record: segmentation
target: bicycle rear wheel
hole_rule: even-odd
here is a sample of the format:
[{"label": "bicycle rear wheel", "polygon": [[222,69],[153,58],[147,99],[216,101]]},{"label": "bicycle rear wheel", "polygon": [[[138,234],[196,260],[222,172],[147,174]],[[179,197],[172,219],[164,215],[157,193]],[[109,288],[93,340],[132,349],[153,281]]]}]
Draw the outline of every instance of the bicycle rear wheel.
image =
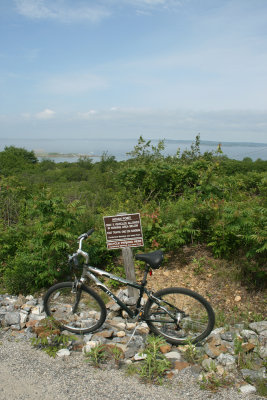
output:
[{"label": "bicycle rear wheel", "polygon": [[80,334],[92,332],[99,328],[104,322],[106,318],[106,308],[104,303],[100,296],[91,289],[84,285],[76,290],[75,285],[71,282],[62,282],[51,287],[46,293],[43,300],[44,302],[44,309],[47,315],[53,317],[53,319],[57,321],[62,328],[74,333]]},{"label": "bicycle rear wheel", "polygon": [[149,299],[145,305],[144,314],[144,318],[149,327],[152,332],[165,338],[166,341],[172,344],[178,344],[195,343],[200,341],[210,334],[215,324],[215,317],[214,312],[210,304],[202,296],[197,293],[185,288],[174,288],[162,289],[152,295],[158,300]]}]

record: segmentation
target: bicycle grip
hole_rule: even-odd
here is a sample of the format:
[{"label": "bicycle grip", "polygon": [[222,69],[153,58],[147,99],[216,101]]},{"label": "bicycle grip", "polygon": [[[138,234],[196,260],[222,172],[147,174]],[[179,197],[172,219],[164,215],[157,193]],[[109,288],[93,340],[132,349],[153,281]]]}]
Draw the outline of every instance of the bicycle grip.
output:
[{"label": "bicycle grip", "polygon": [[88,237],[94,232],[94,228],[92,228],[86,233],[86,237]]}]

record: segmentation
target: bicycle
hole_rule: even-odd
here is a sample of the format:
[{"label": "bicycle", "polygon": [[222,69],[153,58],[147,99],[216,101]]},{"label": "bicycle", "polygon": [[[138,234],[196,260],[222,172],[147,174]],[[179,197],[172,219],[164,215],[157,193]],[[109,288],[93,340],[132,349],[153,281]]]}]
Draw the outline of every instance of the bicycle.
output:
[{"label": "bicycle", "polygon": [[[139,321],[146,322],[151,332],[162,337],[171,344],[197,343],[209,335],[215,325],[215,314],[209,302],[196,292],[185,288],[173,287],[162,289],[154,293],[146,288],[148,273],[161,266],[163,259],[163,254],[161,250],[135,255],[135,259],[145,263],[144,275],[141,284],[133,282],[100,269],[89,265],[89,254],[82,250],[82,242],[92,234],[95,229],[92,229],[78,237],[79,249],[69,257],[69,264],[79,266],[78,258],[79,254],[84,258],[83,271],[80,278],[75,277],[74,282],[64,282],[56,284],[49,289],[44,296],[44,309],[47,315],[53,317],[59,324],[61,328],[77,334],[83,334],[93,332],[102,327],[107,315],[107,310],[104,302],[97,292],[84,284],[88,278],[93,280],[97,287],[114,300],[131,318],[135,318]],[[95,275],[99,275],[132,287],[139,291],[139,296],[133,306],[127,305],[106,287]],[[141,303],[144,293],[148,297],[144,307]]]}]

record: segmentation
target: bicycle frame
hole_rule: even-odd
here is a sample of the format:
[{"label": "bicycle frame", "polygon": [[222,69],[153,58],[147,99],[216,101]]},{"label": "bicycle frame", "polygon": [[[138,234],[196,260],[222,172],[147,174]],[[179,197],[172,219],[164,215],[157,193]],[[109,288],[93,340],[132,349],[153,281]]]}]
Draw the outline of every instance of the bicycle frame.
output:
[{"label": "bicycle frame", "polygon": [[[144,292],[151,298],[156,299],[152,294],[152,292],[145,288],[146,283],[147,283],[146,279],[148,271],[146,268],[143,280],[141,284],[127,280],[105,271],[89,265],[84,264],[83,271],[82,275],[79,281],[85,284],[86,280],[86,277],[94,281],[95,284],[110,297],[124,310],[126,311],[131,318],[135,317],[139,314],[141,302]],[[98,279],[94,274],[96,274],[119,282],[130,286],[134,288],[139,290],[139,296],[136,303],[135,311],[133,311],[125,304]]]}]

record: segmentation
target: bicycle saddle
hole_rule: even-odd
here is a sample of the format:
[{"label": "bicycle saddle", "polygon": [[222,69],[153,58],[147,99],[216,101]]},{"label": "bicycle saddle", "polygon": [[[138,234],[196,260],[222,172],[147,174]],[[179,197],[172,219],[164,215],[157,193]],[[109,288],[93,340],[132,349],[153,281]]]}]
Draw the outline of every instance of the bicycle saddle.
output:
[{"label": "bicycle saddle", "polygon": [[160,266],[163,260],[163,252],[160,250],[156,250],[156,251],[149,253],[139,254],[135,255],[135,259],[138,260],[146,262],[152,269],[158,269]]}]

